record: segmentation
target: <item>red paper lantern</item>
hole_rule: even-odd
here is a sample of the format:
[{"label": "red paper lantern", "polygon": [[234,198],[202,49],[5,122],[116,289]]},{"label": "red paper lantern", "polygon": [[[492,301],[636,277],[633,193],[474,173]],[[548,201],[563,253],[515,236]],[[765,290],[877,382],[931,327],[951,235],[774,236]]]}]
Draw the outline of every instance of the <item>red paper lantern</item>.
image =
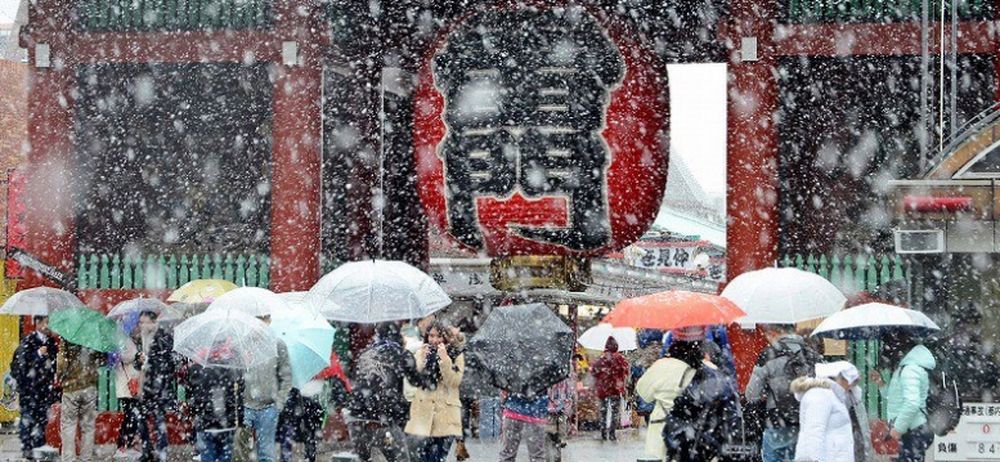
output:
[{"label": "red paper lantern", "polygon": [[415,92],[414,142],[420,197],[432,226],[466,248],[492,256],[515,255],[598,255],[621,249],[641,237],[658,213],[666,181],[669,119],[666,66],[622,24],[579,6],[523,6],[489,9],[472,13],[444,32],[425,61]]}]

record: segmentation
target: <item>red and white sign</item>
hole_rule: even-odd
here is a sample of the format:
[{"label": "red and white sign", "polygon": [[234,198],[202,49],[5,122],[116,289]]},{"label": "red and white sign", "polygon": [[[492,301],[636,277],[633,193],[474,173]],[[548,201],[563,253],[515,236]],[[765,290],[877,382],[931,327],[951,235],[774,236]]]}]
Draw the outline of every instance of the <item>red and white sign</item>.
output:
[{"label": "red and white sign", "polygon": [[666,181],[669,119],[666,66],[624,24],[580,6],[544,6],[498,7],[477,11],[457,22],[440,37],[421,69],[415,95],[414,141],[420,198],[433,228],[468,249],[490,256],[529,254],[599,255],[620,249],[637,240],[649,227],[659,208]]}]

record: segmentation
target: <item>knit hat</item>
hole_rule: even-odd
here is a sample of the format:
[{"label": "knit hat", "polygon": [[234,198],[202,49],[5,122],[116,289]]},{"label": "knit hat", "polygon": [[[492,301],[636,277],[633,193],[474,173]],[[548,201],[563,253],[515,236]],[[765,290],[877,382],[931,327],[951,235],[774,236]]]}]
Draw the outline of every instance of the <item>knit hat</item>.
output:
[{"label": "knit hat", "polygon": [[690,342],[697,341],[701,341],[705,339],[705,334],[704,327],[700,326],[690,326],[671,330],[673,340]]}]

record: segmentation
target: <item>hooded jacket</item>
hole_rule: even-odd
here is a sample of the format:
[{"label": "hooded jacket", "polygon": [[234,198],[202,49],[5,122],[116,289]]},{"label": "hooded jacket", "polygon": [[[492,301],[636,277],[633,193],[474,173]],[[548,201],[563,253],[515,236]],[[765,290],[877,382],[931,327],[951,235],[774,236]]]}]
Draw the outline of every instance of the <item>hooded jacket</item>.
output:
[{"label": "hooded jacket", "polygon": [[629,363],[622,354],[618,352],[618,345],[613,337],[609,337],[606,344],[604,353],[594,363],[591,371],[595,379],[596,391],[599,399],[604,399],[610,397],[621,397],[625,391],[625,383],[629,374]]},{"label": "hooded jacket", "polygon": [[800,427],[795,452],[795,461],[826,462],[855,462],[854,442],[851,419],[845,403],[848,392],[830,379],[802,377],[792,381],[791,390],[800,401],[799,417]]},{"label": "hooded jacket", "polygon": [[936,361],[929,349],[923,345],[916,345],[905,355],[894,371],[886,389],[887,417],[893,428],[902,434],[919,427],[927,422],[926,413],[926,405],[929,389],[929,372],[936,367]]},{"label": "hooded jacket", "polygon": [[252,409],[262,409],[273,404],[280,413],[288,399],[292,385],[291,370],[288,350],[286,344],[280,339],[277,343],[277,354],[260,365],[247,370],[243,377],[245,389],[243,396],[245,406]]}]

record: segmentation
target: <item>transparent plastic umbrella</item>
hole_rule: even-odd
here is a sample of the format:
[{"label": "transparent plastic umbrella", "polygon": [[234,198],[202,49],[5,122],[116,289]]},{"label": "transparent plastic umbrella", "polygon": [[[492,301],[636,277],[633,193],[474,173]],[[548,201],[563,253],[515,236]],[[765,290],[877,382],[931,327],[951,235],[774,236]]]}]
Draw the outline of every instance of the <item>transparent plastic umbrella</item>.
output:
[{"label": "transparent plastic umbrella", "polygon": [[294,291],[292,292],[286,292],[278,293],[277,295],[284,300],[287,305],[291,307],[300,307],[318,314],[318,310],[308,301],[308,291]]},{"label": "transparent plastic umbrella", "polygon": [[293,386],[300,387],[304,385],[315,375],[330,365],[330,359],[335,330],[326,320],[311,310],[301,306],[292,306],[274,312],[270,326],[271,330],[286,344],[291,365]]},{"label": "transparent plastic umbrella", "polygon": [[265,323],[256,318],[236,310],[215,310],[198,314],[180,323],[174,330],[174,351],[202,366],[247,369],[261,364],[277,355],[277,339]]},{"label": "transparent plastic umbrella", "polygon": [[116,319],[121,318],[133,313],[151,312],[155,313],[160,317],[177,317],[181,316],[180,310],[164,303],[158,299],[142,297],[121,302],[114,306],[109,312],[107,316],[109,318]]},{"label": "transparent plastic umbrella", "polygon": [[380,260],[368,260],[344,264],[321,278],[310,290],[305,300],[327,319],[347,322],[372,323],[423,318],[450,304],[451,300],[440,286],[427,274],[403,262]]},{"label": "transparent plastic umbrella", "polygon": [[34,316],[48,316],[57,311],[75,308],[88,308],[85,304],[73,294],[64,290],[47,287],[38,287],[17,292],[0,306],[0,314]]},{"label": "transparent plastic umbrella", "polygon": [[254,317],[270,316],[276,311],[287,309],[288,305],[283,298],[267,289],[252,287],[241,287],[228,292],[218,297],[208,305],[206,312],[224,310],[235,310]]},{"label": "transparent plastic umbrella", "polygon": [[794,268],[766,268],[741,274],[728,283],[721,295],[739,306],[747,315],[736,322],[746,326],[754,324],[793,324],[827,317],[843,309],[847,299],[838,288],[821,276]]},{"label": "transparent plastic umbrella", "polygon": [[637,349],[638,346],[635,329],[628,327],[621,327],[617,328],[607,323],[601,323],[586,330],[577,340],[579,344],[588,349],[602,351],[609,337],[614,337],[618,345],[619,351],[629,351]]},{"label": "transparent plastic umbrella", "polygon": [[176,324],[195,315],[202,313],[207,309],[209,303],[188,303],[174,302],[169,305],[170,309],[163,311],[158,319],[159,323],[171,323]]}]

